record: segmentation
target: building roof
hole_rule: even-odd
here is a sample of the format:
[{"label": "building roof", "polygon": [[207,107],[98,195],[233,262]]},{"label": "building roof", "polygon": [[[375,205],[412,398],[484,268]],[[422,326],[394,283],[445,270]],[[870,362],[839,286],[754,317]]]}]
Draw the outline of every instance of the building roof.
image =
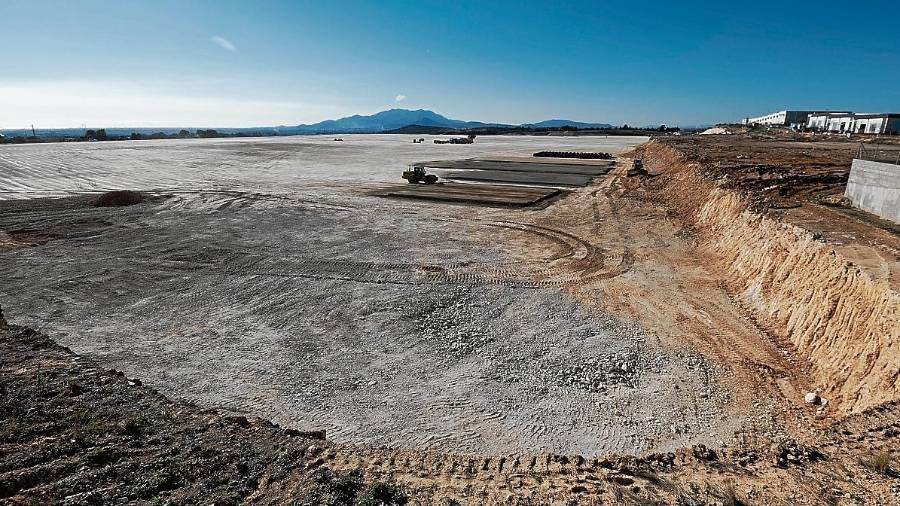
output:
[{"label": "building roof", "polygon": [[855,118],[863,119],[878,118],[900,118],[900,113],[860,113],[858,114],[854,114]]}]

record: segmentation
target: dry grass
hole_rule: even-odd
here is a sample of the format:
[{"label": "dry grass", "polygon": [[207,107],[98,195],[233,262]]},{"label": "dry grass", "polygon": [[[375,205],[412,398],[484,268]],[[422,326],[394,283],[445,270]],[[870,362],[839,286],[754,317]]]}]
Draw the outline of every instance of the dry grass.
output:
[{"label": "dry grass", "polygon": [[884,451],[880,451],[862,460],[862,465],[879,474],[887,476],[892,473],[892,467],[893,459],[890,453]]}]

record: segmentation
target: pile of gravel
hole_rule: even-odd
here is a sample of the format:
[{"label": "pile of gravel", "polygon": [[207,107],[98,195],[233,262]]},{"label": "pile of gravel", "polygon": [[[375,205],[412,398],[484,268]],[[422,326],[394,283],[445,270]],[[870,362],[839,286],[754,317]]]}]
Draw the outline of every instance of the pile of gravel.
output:
[{"label": "pile of gravel", "polygon": [[469,287],[456,287],[439,299],[420,309],[415,315],[422,337],[437,344],[448,355],[457,359],[475,354],[495,340],[490,330],[483,326],[485,308],[471,296]]},{"label": "pile of gravel", "polygon": [[610,385],[622,385],[634,388],[637,382],[638,372],[640,368],[640,357],[636,352],[628,351],[627,352],[604,355],[579,360],[575,363],[553,371],[555,383],[561,386],[573,387],[596,393],[605,392]]}]

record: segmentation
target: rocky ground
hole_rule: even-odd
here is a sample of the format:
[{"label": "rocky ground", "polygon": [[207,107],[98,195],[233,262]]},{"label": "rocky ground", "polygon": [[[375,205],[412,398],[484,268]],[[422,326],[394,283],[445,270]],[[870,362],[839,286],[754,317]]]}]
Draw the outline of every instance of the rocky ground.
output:
[{"label": "rocky ground", "polygon": [[322,434],[285,429],[264,420],[232,415],[170,400],[137,379],[106,368],[53,343],[47,336],[24,327],[9,326],[0,318],[0,500],[5,504],[236,504],[240,503],[317,505],[484,504],[802,504],[900,504],[900,474],[893,456],[900,438],[900,405],[888,404],[819,432],[817,446],[806,446],[788,438],[763,446],[747,446],[713,450],[701,445],[672,452],[630,457],[591,458],[547,454],[504,457],[442,454],[420,450],[386,450],[333,444]]},{"label": "rocky ground", "polygon": [[[668,449],[691,441],[711,444],[728,438],[738,414],[721,423],[713,417],[728,400],[727,388],[717,386],[718,370],[694,351],[664,346],[639,326],[597,309],[587,309],[559,289],[588,274],[601,280],[617,274],[618,261],[604,263],[592,243],[558,229],[522,223],[522,212],[436,205],[365,197],[309,200],[214,194],[162,196],[126,208],[96,208],[85,197],[0,203],[0,227],[38,246],[17,248],[0,257],[0,271],[6,281],[0,295],[18,322],[43,328],[65,345],[142,379],[170,396],[244,413],[251,413],[300,430],[326,429],[335,441],[486,453],[544,451],[590,454]],[[536,259],[517,259],[495,244],[508,239],[527,242],[541,252]]]}]

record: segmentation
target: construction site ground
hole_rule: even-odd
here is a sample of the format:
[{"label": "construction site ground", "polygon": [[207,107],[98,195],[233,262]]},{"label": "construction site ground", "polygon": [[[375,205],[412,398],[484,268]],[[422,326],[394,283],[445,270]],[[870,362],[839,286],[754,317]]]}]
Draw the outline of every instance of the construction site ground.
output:
[{"label": "construction site ground", "polygon": [[[2,389],[6,430],[0,434],[0,497],[15,502],[73,497],[72,503],[93,499],[353,503],[323,500],[351,487],[354,498],[391,490],[421,504],[662,502],[676,504],[894,504],[900,501],[896,464],[876,465],[896,457],[899,417],[894,403],[846,417],[803,401],[810,384],[803,358],[786,342],[768,333],[728,290],[711,254],[697,246],[696,231],[672,211],[660,179],[625,176],[631,161],[626,155],[612,172],[540,208],[513,209],[377,198],[365,184],[320,180],[281,191],[222,189],[158,191],[141,204],[119,208],[92,208],[89,196],[0,202],[0,302],[10,322],[40,329],[75,353],[22,326],[2,331]],[[680,141],[689,157],[716,154],[708,163],[777,152],[780,145],[736,138]],[[860,227],[853,240],[883,256],[897,234],[849,211],[821,205]],[[788,209],[748,179],[743,188],[770,212],[799,215],[806,202]],[[183,466],[198,459],[217,463],[185,474]],[[253,143],[234,151],[265,152],[266,146]],[[149,483],[125,487],[139,471]],[[808,211],[823,223],[830,215]],[[181,156],[159,151],[150,157]],[[819,185],[841,185],[839,177]]]},{"label": "construction site ground", "polygon": [[842,200],[852,161],[861,143],[894,146],[900,145],[900,141],[891,138],[879,139],[868,138],[850,139],[839,136],[784,134],[717,135],[666,139],[666,143],[684,154],[686,158],[701,165],[709,171],[709,177],[719,179],[725,187],[736,189],[753,197],[757,209],[782,221],[802,227],[820,236],[840,253],[861,267],[875,279],[884,280],[895,290],[900,289],[900,225],[857,209]]}]

